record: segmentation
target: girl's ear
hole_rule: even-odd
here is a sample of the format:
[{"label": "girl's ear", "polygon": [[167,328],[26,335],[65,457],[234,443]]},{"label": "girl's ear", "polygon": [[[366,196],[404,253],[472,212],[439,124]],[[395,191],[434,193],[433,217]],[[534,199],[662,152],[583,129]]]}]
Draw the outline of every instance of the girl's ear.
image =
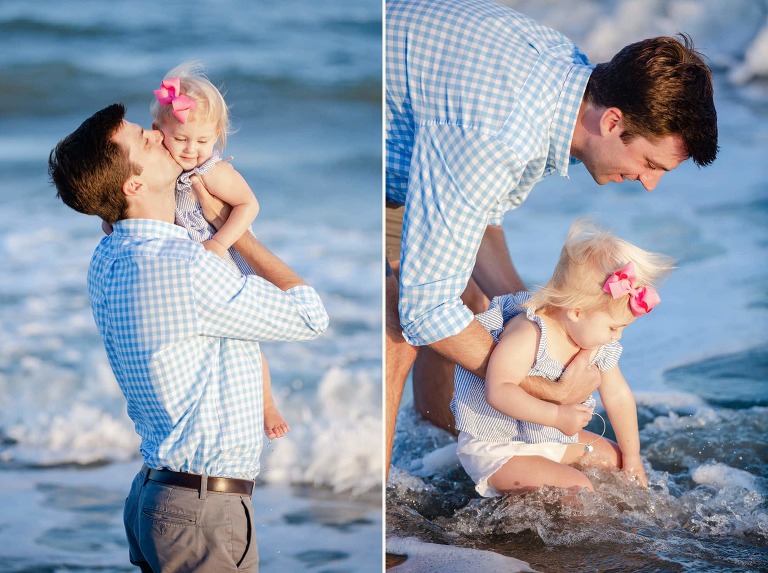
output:
[{"label": "girl's ear", "polygon": [[581,313],[580,309],[576,308],[569,308],[566,312],[566,317],[572,322],[576,322],[579,320]]}]

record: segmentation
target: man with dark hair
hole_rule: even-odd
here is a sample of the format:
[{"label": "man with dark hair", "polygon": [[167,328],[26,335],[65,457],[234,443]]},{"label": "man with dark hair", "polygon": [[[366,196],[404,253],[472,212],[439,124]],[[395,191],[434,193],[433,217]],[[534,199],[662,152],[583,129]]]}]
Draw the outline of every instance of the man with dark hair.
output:
[{"label": "man with dark hair", "polygon": [[[224,261],[189,238],[184,228],[174,225],[175,182],[181,170],[162,144],[162,134],[125,121],[125,107],[117,103],[96,113],[57,145],[49,157],[49,172],[62,200],[73,209],[100,217],[113,224],[113,231],[97,245],[88,272],[88,288],[94,317],[114,373],[127,402],[127,410],[140,437],[144,465],[135,478],[123,512],[132,563],[146,571],[258,571],[255,521],[251,497],[262,445],[263,402],[259,341],[311,340],[326,329],[329,319],[317,292],[248,233],[234,245],[258,274],[243,276],[233,271]],[[221,225],[227,214],[210,214],[213,225]],[[201,199],[208,196],[199,180],[194,187]]]},{"label": "man with dark hair", "polygon": [[[413,363],[414,406],[426,418],[442,428],[454,428],[449,404],[453,389],[454,362],[482,377],[495,342],[474,316],[492,297],[526,289],[512,264],[501,224],[504,213],[520,206],[536,183],[552,173],[567,177],[570,164],[582,162],[597,183],[639,181],[647,191],[653,190],[663,175],[691,157],[698,166],[710,165],[717,155],[717,127],[710,70],[687,37],[649,39],[626,47],[609,62],[592,67],[583,53],[565,36],[493,0],[389,0],[386,7],[386,199],[387,203],[386,404],[387,453],[391,456],[395,422],[405,380]],[[587,355],[576,357],[558,384],[531,377],[523,383],[524,390],[538,398],[561,403],[581,402],[599,383],[598,376],[588,370]]]},{"label": "man with dark hair", "polygon": [[[84,122],[81,127],[59,143],[49,156],[49,173],[58,195],[66,205],[79,212],[98,216],[110,224],[126,217],[127,202],[124,194],[119,191],[132,174],[140,175],[139,167],[132,165],[124,151],[112,137],[125,116],[125,108],[119,104],[114,104],[95,114]],[[167,165],[171,171],[179,171],[179,166]]]}]

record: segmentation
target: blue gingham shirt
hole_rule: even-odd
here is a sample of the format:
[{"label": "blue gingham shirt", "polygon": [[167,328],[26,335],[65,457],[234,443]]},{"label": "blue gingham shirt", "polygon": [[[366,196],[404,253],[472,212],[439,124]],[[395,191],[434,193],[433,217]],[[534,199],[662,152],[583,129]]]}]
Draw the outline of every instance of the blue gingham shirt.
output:
[{"label": "blue gingham shirt", "polygon": [[[456,428],[471,435],[478,440],[497,442],[524,442],[529,444],[546,442],[567,443],[578,443],[578,434],[568,436],[555,428],[510,417],[493,408],[485,399],[485,380],[457,365],[455,369],[455,392],[450,406],[456,419]],[[476,316],[497,343],[507,321],[518,314],[525,313],[527,318],[538,326],[540,334],[536,357],[527,375],[558,381],[565,370],[565,366],[549,355],[546,325],[533,309],[522,306],[530,299],[530,292],[522,292],[494,298],[488,310]],[[616,340],[599,347],[592,362],[601,371],[608,371],[618,364],[622,351],[622,345]],[[596,405],[595,399],[591,397],[584,403],[592,408]]]},{"label": "blue gingham shirt", "polygon": [[127,410],[141,439],[141,454],[148,467],[252,480],[258,473],[263,431],[263,399],[259,341],[295,341],[312,339],[325,330],[329,319],[316,290],[303,284],[285,292],[256,275],[244,277],[211,252],[189,238],[183,227],[155,220],[131,219],[115,222],[113,233],[101,240],[94,253],[88,273],[88,289],[95,321],[103,340],[112,369],[127,400]]},{"label": "blue gingham shirt", "polygon": [[571,162],[570,145],[580,104],[592,69],[583,53],[566,37],[493,0],[398,0],[387,2],[386,129],[386,200],[405,206],[400,277],[400,316],[405,338],[411,344],[423,346],[463,331],[473,319],[473,314],[459,299],[470,277],[485,227],[500,224],[504,213],[521,205],[536,182],[553,173],[566,176]]}]

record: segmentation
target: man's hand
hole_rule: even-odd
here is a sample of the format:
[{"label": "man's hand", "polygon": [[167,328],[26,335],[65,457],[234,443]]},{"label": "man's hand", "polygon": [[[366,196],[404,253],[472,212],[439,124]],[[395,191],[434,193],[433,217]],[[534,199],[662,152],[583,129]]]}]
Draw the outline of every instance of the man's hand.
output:
[{"label": "man's hand", "polygon": [[217,230],[221,228],[226,221],[232,209],[232,207],[209,193],[202,180],[199,176],[195,175],[190,178],[192,184],[192,188],[201,207],[205,219],[214,226]]},{"label": "man's hand", "polygon": [[583,402],[600,386],[601,380],[600,372],[597,367],[589,368],[590,350],[582,349],[572,360],[561,377],[560,382],[564,392],[562,398],[558,403],[565,404],[574,404]]},{"label": "man's hand", "polygon": [[558,404],[579,404],[585,401],[601,384],[601,375],[597,368],[589,368],[590,351],[582,349],[572,360],[565,370],[559,382],[555,382],[535,376],[528,376],[521,381],[520,386],[530,395],[542,400]]}]

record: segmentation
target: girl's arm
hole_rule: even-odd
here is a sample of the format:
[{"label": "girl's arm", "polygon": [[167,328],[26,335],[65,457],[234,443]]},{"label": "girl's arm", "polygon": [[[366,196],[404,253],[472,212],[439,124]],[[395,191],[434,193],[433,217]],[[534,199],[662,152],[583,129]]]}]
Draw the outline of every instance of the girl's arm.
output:
[{"label": "girl's arm", "polygon": [[[231,206],[232,210],[224,224],[220,227],[211,240],[205,242],[204,246],[220,255],[234,244],[247,230],[259,212],[259,205],[249,186],[242,176],[227,162],[222,161],[202,177],[204,183],[210,193]],[[215,244],[210,244],[212,240]]]},{"label": "girl's arm", "polygon": [[601,373],[602,380],[599,392],[609,418],[615,433],[618,444],[622,454],[622,467],[623,471],[636,477],[642,486],[647,487],[647,478],[645,474],[640,455],[640,444],[637,418],[636,401],[630,388],[617,365],[608,371]]},{"label": "girl's arm", "polygon": [[574,434],[587,425],[592,416],[592,409],[582,404],[559,405],[544,401],[527,394],[520,386],[535,360],[539,335],[538,326],[526,319],[512,319],[505,329],[505,333],[490,356],[485,383],[485,399],[491,406],[502,413],[517,419],[556,428],[568,435]]}]

